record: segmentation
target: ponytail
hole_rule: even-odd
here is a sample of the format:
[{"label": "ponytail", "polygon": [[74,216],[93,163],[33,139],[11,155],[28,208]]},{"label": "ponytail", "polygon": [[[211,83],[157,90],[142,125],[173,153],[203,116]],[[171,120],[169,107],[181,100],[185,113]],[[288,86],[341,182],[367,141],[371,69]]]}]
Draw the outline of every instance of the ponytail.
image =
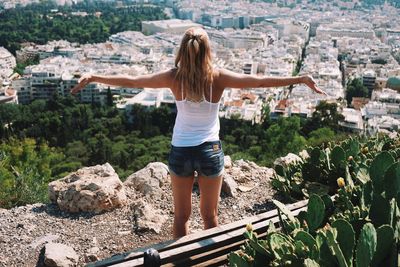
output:
[{"label": "ponytail", "polygon": [[175,60],[175,65],[177,68],[176,78],[179,83],[181,90],[185,90],[187,98],[194,101],[201,101],[203,98],[205,89],[210,87],[213,81],[213,72],[211,55],[211,51],[207,34],[202,28],[191,28],[186,31],[181,43],[177,56]]}]

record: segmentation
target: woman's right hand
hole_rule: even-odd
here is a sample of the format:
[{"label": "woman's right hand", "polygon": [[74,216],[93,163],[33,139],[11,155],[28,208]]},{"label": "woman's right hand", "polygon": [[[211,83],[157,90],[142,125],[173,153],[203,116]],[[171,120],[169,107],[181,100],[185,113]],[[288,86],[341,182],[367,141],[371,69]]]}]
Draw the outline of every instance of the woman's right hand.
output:
[{"label": "woman's right hand", "polygon": [[94,81],[93,75],[91,74],[86,74],[82,75],[78,82],[78,84],[70,91],[72,94],[76,94],[84,88],[85,86]]},{"label": "woman's right hand", "polygon": [[318,87],[316,83],[312,77],[313,76],[307,75],[305,75],[301,77],[302,79],[302,83],[303,83],[309,87],[312,90],[317,93],[327,95],[327,93]]}]

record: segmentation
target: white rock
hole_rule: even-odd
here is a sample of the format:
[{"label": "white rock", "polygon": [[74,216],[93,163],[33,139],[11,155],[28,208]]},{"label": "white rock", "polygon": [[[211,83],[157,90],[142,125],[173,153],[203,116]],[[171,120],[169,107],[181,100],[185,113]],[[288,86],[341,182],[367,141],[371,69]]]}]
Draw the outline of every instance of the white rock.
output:
[{"label": "white rock", "polygon": [[8,210],[6,209],[0,208],[0,214],[4,214],[4,215],[8,213]]},{"label": "white rock", "polygon": [[291,153],[290,153],[283,157],[277,158],[274,162],[274,166],[279,165],[286,167],[290,165],[298,162],[302,162],[302,160],[298,155]]},{"label": "white rock", "polygon": [[233,166],[229,171],[231,175],[236,177],[241,175],[242,173],[240,168],[235,166]]},{"label": "white rock", "polygon": [[161,188],[164,184],[169,183],[168,174],[168,166],[161,162],[153,162],[155,163],[150,163],[144,168],[134,173],[128,177],[124,183],[124,186],[131,187],[145,195],[161,194]]},{"label": "white rock", "polygon": [[396,139],[398,135],[398,133],[394,131],[393,131],[388,134],[389,138],[394,139]]},{"label": "white rock", "polygon": [[49,243],[45,245],[44,261],[44,265],[50,267],[61,267],[76,266],[80,257],[77,254],[74,250],[74,249],[66,245],[58,243]]},{"label": "white rock", "polygon": [[221,191],[227,194],[228,196],[235,197],[237,193],[237,188],[238,186],[234,179],[233,180],[232,176],[226,173],[224,173],[223,178]]},{"label": "white rock", "polygon": [[80,211],[94,212],[98,213],[104,211],[108,211],[125,205],[127,200],[124,187],[117,174],[109,163],[106,164],[83,168],[61,179],[54,181],[49,184],[49,196],[50,200],[58,204],[60,209],[71,212],[82,212]]},{"label": "white rock", "polygon": [[232,161],[230,156],[224,156],[224,168],[228,169],[232,167]]},{"label": "white rock", "polygon": [[252,169],[252,168],[249,163],[249,161],[241,159],[240,160],[236,160],[234,163],[243,171],[251,171]]},{"label": "white rock", "polygon": [[88,253],[92,254],[96,254],[100,251],[99,247],[93,247],[89,249],[88,252]]},{"label": "white rock", "polygon": [[161,228],[164,223],[168,218],[168,215],[163,215],[161,210],[155,208],[150,204],[142,200],[139,200],[133,204],[134,215],[136,220],[136,231],[145,231],[150,230],[156,233],[161,233]]},{"label": "white rock", "polygon": [[239,188],[238,189],[242,192],[247,192],[253,189],[255,187],[250,187],[241,185],[237,187]]},{"label": "white rock", "polygon": [[37,247],[42,245],[46,243],[52,242],[58,239],[59,237],[59,235],[50,234],[46,234],[46,235],[41,236],[37,238],[33,241],[31,243],[29,246],[34,249],[38,248]]},{"label": "white rock", "polygon": [[263,179],[270,180],[273,176],[274,178],[275,172],[276,171],[272,168],[266,168],[266,167],[262,169],[262,174],[261,174],[263,178]]},{"label": "white rock", "polygon": [[127,235],[131,234],[131,231],[129,230],[125,230],[127,231],[118,231],[118,235],[124,236]]},{"label": "white rock", "polygon": [[304,160],[308,159],[309,158],[309,154],[308,154],[307,150],[303,149],[305,150],[303,150],[299,152],[299,156]]}]

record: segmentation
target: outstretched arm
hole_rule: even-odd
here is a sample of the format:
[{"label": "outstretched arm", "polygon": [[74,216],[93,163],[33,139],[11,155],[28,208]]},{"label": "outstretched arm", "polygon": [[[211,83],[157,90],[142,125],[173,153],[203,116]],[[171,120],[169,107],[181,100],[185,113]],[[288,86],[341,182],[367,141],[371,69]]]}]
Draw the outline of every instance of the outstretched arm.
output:
[{"label": "outstretched arm", "polygon": [[314,81],[311,76],[305,76],[283,77],[277,77],[257,76],[237,73],[224,69],[220,71],[220,77],[224,87],[237,88],[247,88],[270,87],[277,87],[286,86],[303,83],[307,85],[311,89],[316,92],[322,94],[327,94],[319,88]]},{"label": "outstretched arm", "polygon": [[156,88],[160,88],[171,87],[173,78],[172,70],[170,70],[152,74],[134,76],[120,75],[105,76],[92,74],[85,74],[80,78],[78,83],[71,91],[72,95],[77,93],[90,83],[101,83],[109,85],[125,87],[133,88],[137,87],[141,88],[143,87]]}]

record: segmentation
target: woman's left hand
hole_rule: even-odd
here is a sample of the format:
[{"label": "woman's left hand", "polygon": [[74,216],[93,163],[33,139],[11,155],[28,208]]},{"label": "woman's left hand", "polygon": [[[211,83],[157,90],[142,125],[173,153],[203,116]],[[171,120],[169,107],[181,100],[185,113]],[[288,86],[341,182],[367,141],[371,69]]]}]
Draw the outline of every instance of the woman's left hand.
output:
[{"label": "woman's left hand", "polygon": [[307,75],[303,76],[302,77],[302,82],[315,92],[321,94],[327,95],[327,93],[318,87],[316,83],[312,77],[313,76]]},{"label": "woman's left hand", "polygon": [[93,76],[90,74],[85,74],[79,79],[78,83],[71,91],[72,94],[75,94],[82,90],[85,86],[92,82],[93,82]]}]

